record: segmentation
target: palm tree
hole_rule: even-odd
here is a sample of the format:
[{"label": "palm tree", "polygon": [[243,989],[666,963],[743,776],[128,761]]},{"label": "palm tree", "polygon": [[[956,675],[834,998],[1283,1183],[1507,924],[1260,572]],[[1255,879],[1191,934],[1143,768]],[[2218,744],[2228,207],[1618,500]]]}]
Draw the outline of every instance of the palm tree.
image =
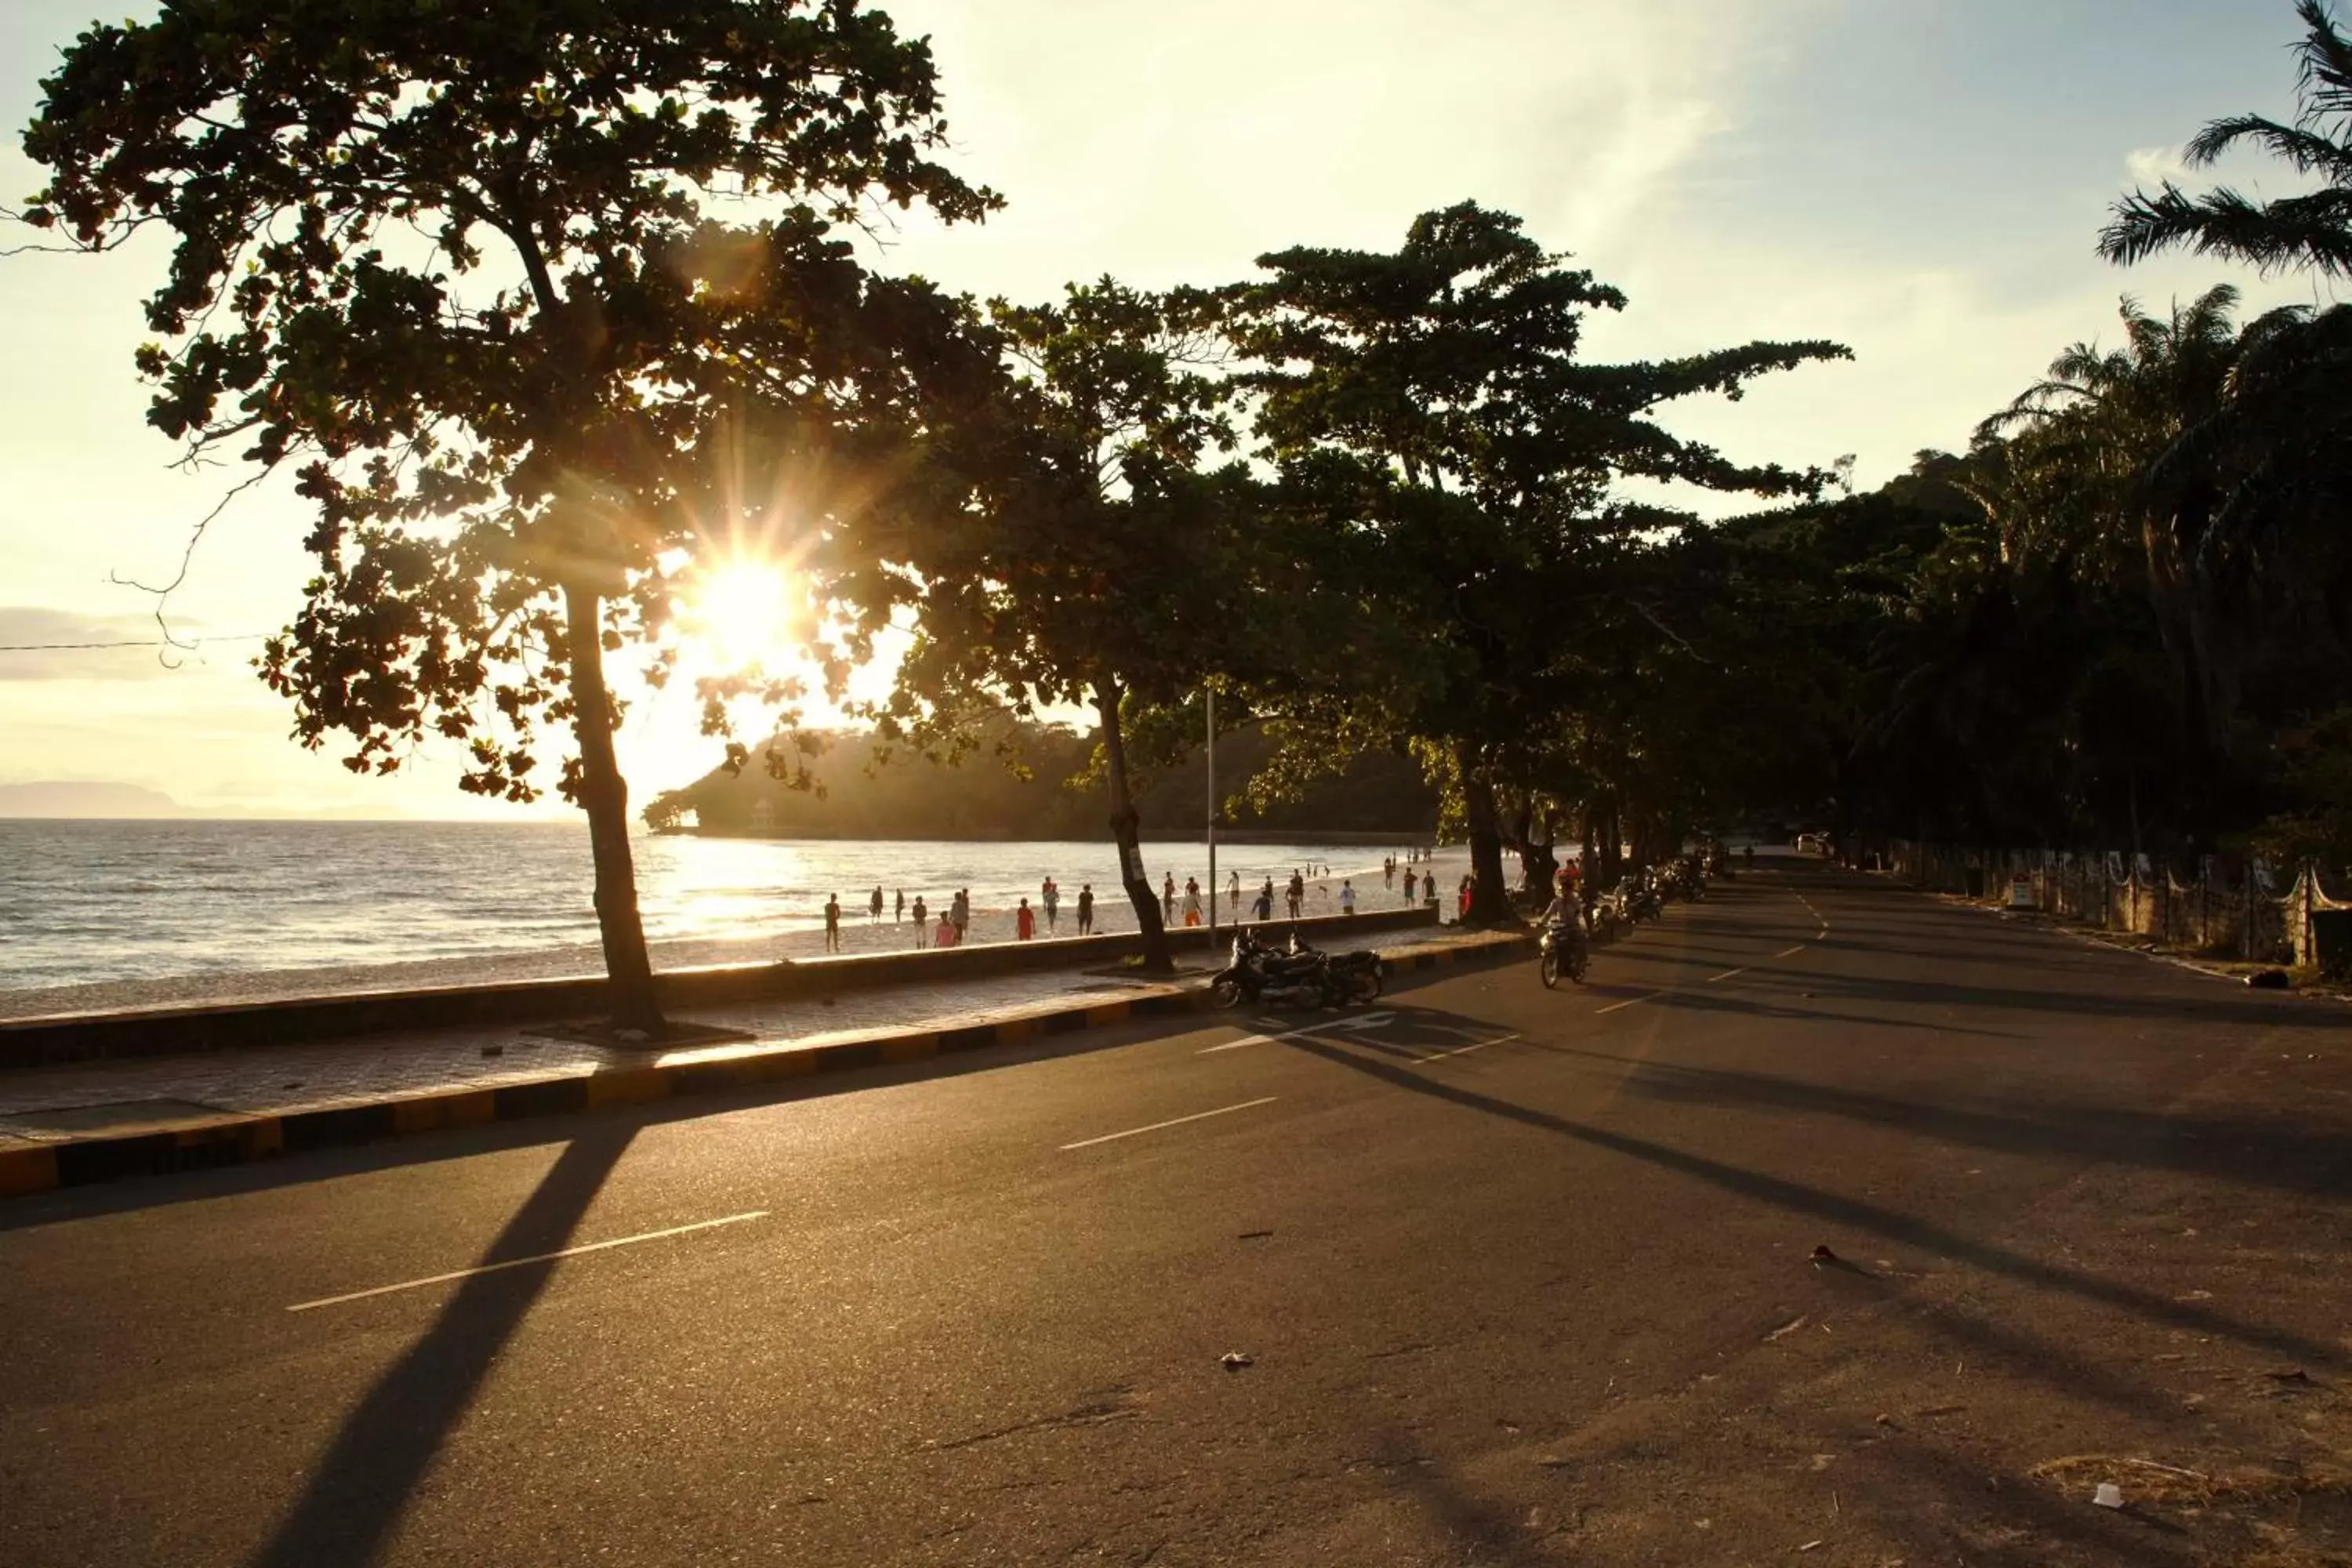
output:
[{"label": "palm tree", "polygon": [[2227,479],[2214,461],[2181,461],[2181,455],[2225,419],[2242,338],[2231,319],[2239,293],[2223,284],[2159,317],[2124,300],[2125,345],[2110,352],[2077,343],[2057,358],[2045,379],[1985,424],[1986,438],[2013,434],[2002,454],[2008,515],[1998,516],[2005,558],[2027,542],[2038,551],[2105,562],[2108,572],[2137,556],[2158,625],[2174,658],[2186,734],[2224,757],[2231,752],[2245,640],[2253,631],[2242,584],[2211,546]]},{"label": "palm tree", "polygon": [[2189,167],[2207,167],[2241,142],[2254,143],[2288,162],[2298,173],[2324,177],[2322,189],[2259,202],[2227,186],[2193,197],[2168,180],[2154,196],[2137,191],[2114,206],[2114,220],[2100,234],[2101,255],[2125,265],[2175,247],[2251,263],[2266,272],[2306,268],[2332,277],[2352,276],[2352,44],[2338,28],[2324,0],[2298,0],[2297,12],[2307,32],[2298,48],[2297,114],[2293,125],[2249,113],[2207,123],[2184,151]]}]

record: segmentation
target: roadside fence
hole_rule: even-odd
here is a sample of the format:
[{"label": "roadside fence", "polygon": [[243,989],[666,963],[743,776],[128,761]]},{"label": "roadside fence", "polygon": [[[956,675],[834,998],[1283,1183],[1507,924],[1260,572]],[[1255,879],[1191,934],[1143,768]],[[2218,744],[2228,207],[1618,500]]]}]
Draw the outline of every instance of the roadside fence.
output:
[{"label": "roadside fence", "polygon": [[2083,852],[1984,848],[1894,840],[1882,856],[1893,874],[1921,888],[2030,909],[2111,931],[2132,932],[2211,957],[2313,967],[2338,974],[2352,969],[2352,889],[2342,888],[2315,863],[2305,863],[2291,877],[2254,858],[2209,855],[2179,863],[2112,850]]}]

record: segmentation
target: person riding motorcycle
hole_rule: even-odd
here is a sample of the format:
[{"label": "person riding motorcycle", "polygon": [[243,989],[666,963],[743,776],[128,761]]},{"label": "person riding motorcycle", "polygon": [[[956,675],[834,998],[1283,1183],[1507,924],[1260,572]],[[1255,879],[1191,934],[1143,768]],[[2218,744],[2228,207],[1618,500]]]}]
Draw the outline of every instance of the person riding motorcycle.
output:
[{"label": "person riding motorcycle", "polygon": [[1543,912],[1542,920],[1545,924],[1563,925],[1575,931],[1580,939],[1583,928],[1584,908],[1579,893],[1580,876],[1575,868],[1564,868],[1559,871],[1556,880],[1556,896]]},{"label": "person riding motorcycle", "polygon": [[1542,914],[1544,932],[1539,948],[1539,965],[1545,987],[1553,988],[1562,975],[1580,983],[1584,975],[1587,949],[1584,910],[1578,894],[1576,875],[1564,868],[1558,877],[1556,897]]}]

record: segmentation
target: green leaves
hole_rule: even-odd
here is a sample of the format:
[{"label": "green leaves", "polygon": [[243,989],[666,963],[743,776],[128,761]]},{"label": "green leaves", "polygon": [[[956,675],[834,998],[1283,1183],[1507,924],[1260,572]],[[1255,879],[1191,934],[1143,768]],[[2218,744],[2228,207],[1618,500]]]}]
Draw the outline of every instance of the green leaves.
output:
[{"label": "green leaves", "polygon": [[1596,740],[1595,721],[1629,717],[1657,694],[1664,654],[1679,657],[1649,562],[1686,519],[1623,502],[1616,489],[1628,477],[1771,495],[1811,495],[1828,477],[1818,469],[1743,465],[1669,433],[1651,417],[1663,404],[1706,393],[1735,395],[1754,377],[1848,353],[1830,342],[1761,343],[1659,363],[1591,365],[1578,358],[1586,314],[1626,308],[1624,295],[1528,238],[1517,217],[1467,203],[1421,216],[1391,254],[1297,248],[1260,258],[1270,278],[1235,291],[1233,339],[1249,363],[1241,379],[1261,399],[1256,431],[1284,476],[1276,504],[1297,521],[1352,633],[1350,666],[1306,693],[1274,683],[1257,700],[1330,731],[1441,757],[1455,791],[1573,781],[1591,792],[1626,786],[1631,745]]},{"label": "green leaves", "polygon": [[[657,560],[701,545],[705,513],[687,510],[715,435],[753,402],[791,412],[803,448],[831,443],[871,459],[916,428],[909,391],[958,324],[912,286],[872,285],[827,229],[867,203],[928,204],[951,221],[982,216],[997,200],[935,161],[946,132],[928,47],[898,38],[886,15],[834,0],[508,0],[457,6],[393,0],[288,6],[277,0],[209,0],[82,35],[50,78],[24,146],[51,172],[34,219],[97,251],[159,225],[175,237],[170,268],[146,305],[156,341],[135,362],[157,384],[149,420],[193,455],[303,464],[299,490],[318,507],[319,598],[265,657],[265,674],[297,703],[297,734],[313,745],[340,732],[372,767],[431,736],[471,737],[479,724],[520,735],[562,713],[562,682],[514,672],[564,654],[550,596],[566,580],[628,596],[609,636],[644,635],[656,608]],[[474,787],[524,794],[529,749],[492,742],[475,751]],[[781,215],[756,228],[719,228],[705,208],[762,197]]]}]

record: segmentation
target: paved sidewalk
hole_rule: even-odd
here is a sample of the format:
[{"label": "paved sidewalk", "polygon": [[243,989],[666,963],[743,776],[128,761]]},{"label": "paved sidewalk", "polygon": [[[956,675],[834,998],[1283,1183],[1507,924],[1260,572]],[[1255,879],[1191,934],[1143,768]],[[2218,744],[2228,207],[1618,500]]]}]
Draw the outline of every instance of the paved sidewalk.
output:
[{"label": "paved sidewalk", "polygon": [[[298,1115],[423,1097],[737,1058],[948,1028],[960,1028],[1171,994],[1198,984],[1208,970],[1195,967],[1171,982],[1118,976],[1099,969],[1033,972],[960,984],[855,991],[832,999],[779,1001],[686,1010],[678,1019],[746,1031],[750,1041],[657,1052],[627,1051],[526,1034],[512,1026],[484,1026],[186,1056],[128,1059],[0,1072],[0,1150],[158,1131],[216,1118]],[[1424,931],[1378,946],[1382,952],[1429,952],[1489,939],[1489,934]]]}]

